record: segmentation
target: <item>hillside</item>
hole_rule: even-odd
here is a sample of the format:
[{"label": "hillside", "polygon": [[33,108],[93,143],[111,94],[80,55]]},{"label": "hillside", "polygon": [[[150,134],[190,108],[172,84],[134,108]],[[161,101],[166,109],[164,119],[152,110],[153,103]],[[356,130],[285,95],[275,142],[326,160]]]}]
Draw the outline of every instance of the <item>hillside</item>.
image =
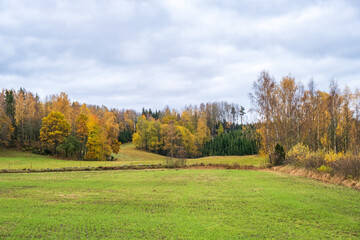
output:
[{"label": "hillside", "polygon": [[[122,144],[119,153],[114,155],[117,159],[117,161],[85,161],[69,160],[57,159],[50,156],[46,156],[30,153],[32,152],[25,152],[12,150],[0,149],[0,169],[18,169],[29,168],[33,169],[54,168],[72,167],[97,166],[109,166],[128,165],[151,164],[165,164],[168,157],[144,151],[137,150],[132,143]],[[264,158],[256,155],[251,156],[217,156],[192,159],[187,160],[187,165],[204,163],[205,165],[210,163],[217,164],[221,163],[228,164],[250,165],[259,166],[264,160]]]}]

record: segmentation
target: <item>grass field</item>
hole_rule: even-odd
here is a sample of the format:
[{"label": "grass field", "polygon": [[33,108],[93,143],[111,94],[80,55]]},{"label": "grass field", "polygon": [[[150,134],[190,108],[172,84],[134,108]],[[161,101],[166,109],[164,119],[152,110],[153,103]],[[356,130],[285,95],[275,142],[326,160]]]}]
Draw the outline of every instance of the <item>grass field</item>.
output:
[{"label": "grass field", "polygon": [[[75,167],[81,167],[92,166],[90,167],[103,166],[130,165],[147,164],[165,164],[167,157],[135,149],[134,145],[130,143],[131,144],[122,144],[120,152],[114,156],[119,160],[111,162],[95,161],[79,161],[55,159],[50,156],[44,156],[31,153],[11,150],[0,149],[0,169],[21,169],[25,168],[36,169],[52,168]],[[217,156],[213,157],[209,157],[194,159],[187,159],[187,165],[198,163],[210,164],[209,163],[217,164],[219,163],[232,164],[236,163],[240,165],[250,165],[259,166],[264,160],[264,158],[259,156],[232,156],[220,157]]]},{"label": "grass field", "polygon": [[19,174],[0,174],[0,238],[16,239],[20,238],[71,239],[75,238],[92,239],[107,238],[130,239],[237,239],[241,238],[252,239],[266,238],[283,239],[360,239],[360,193],[352,189],[323,183],[314,180],[268,172],[256,171],[229,170],[129,170],[127,171],[73,172]]}]

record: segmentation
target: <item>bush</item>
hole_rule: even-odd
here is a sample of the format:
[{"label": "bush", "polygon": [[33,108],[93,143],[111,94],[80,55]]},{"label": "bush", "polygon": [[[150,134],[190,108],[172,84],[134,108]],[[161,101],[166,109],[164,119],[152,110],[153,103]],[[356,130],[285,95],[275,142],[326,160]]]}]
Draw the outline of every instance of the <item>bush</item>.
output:
[{"label": "bush", "polygon": [[170,158],[166,160],[166,166],[169,168],[177,168],[186,166],[186,159],[180,158],[176,159]]},{"label": "bush", "polygon": [[356,178],[360,179],[360,156],[358,155],[345,155],[333,162],[329,163],[329,167],[333,168],[334,172],[338,173],[347,178]]},{"label": "bush", "polygon": [[326,153],[325,150],[319,150],[315,152],[310,152],[310,148],[306,146],[301,143],[298,143],[290,149],[286,156],[286,163],[307,168],[308,169],[316,169],[320,167],[326,163],[325,161],[325,157]]},{"label": "bush", "polygon": [[340,153],[336,153],[332,151],[327,152],[324,150],[319,150],[315,152],[310,152],[309,148],[300,143],[292,148],[288,153],[286,158],[286,162],[293,165],[303,167],[307,169],[317,170],[319,172],[324,173],[328,173],[340,175],[346,178],[353,178],[360,179],[360,155],[345,154],[341,152]]},{"label": "bush", "polygon": [[322,165],[318,168],[316,169],[321,173],[329,173],[333,172],[333,169],[331,167],[324,165]]},{"label": "bush", "polygon": [[109,156],[108,156],[106,160],[109,161],[117,161],[117,157],[116,159],[115,157],[111,155]]},{"label": "bush", "polygon": [[307,157],[310,153],[310,152],[309,148],[301,143],[298,143],[289,150],[291,151],[288,151],[287,156],[286,158],[287,162],[292,163],[300,162]]},{"label": "bush", "polygon": [[73,136],[69,135],[63,142],[63,143],[58,146],[57,146],[56,150],[62,155],[65,155],[65,157],[70,157],[75,155],[80,151],[81,145],[77,138]]},{"label": "bush", "polygon": [[275,152],[272,154],[270,154],[269,159],[271,165],[274,166],[278,166],[283,164],[285,160],[285,152],[283,146],[282,146],[279,144],[278,143],[275,147]]}]

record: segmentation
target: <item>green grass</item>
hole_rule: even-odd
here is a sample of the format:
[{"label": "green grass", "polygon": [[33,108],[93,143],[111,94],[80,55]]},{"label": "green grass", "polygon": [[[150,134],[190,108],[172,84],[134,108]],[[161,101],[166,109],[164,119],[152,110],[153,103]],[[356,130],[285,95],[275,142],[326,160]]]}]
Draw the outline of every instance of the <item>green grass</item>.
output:
[{"label": "green grass", "polygon": [[99,239],[103,238],[122,239],[303,239],[360,239],[360,193],[352,189],[323,183],[309,179],[279,174],[271,172],[235,170],[146,170],[130,171],[74,172],[15,174],[0,174],[0,239],[38,238],[53,239]]},{"label": "green grass", "polygon": [[[137,150],[134,145],[130,143],[131,144],[123,144],[118,154],[114,155],[119,161],[108,162],[100,161],[80,161],[56,159],[50,156],[44,156],[35,154],[28,152],[0,149],[0,169],[21,169],[25,168],[38,169],[52,168],[75,167],[85,167],[89,166],[93,167],[102,166],[134,165],[143,164],[165,164],[167,157],[145,151]],[[217,157],[209,157],[194,159],[188,159],[187,164],[203,163],[207,164],[211,163],[215,164],[222,163],[229,164],[250,165],[259,166],[264,160],[264,158],[259,156],[242,156],[238,157],[230,156],[221,157],[215,156]]]}]

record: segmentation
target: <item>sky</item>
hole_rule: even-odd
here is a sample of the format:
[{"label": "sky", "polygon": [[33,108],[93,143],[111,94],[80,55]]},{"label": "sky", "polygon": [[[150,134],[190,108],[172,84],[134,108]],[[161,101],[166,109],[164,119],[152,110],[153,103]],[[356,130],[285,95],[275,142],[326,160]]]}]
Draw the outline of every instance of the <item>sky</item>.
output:
[{"label": "sky", "polygon": [[248,95],[252,90],[252,84],[263,70],[268,71],[277,81],[289,74],[305,84],[313,77],[317,89],[328,90],[329,80],[335,78],[341,87],[348,85],[351,89],[360,88],[360,1],[276,0],[272,1],[214,0],[147,0],[119,0],[35,1],[0,0],[0,89],[18,89],[22,87],[37,93],[43,98],[51,94],[67,93],[72,101],[120,108],[132,108],[138,110],[142,108],[162,109],[166,105],[179,109],[186,105],[212,101],[229,101],[251,108]]}]

